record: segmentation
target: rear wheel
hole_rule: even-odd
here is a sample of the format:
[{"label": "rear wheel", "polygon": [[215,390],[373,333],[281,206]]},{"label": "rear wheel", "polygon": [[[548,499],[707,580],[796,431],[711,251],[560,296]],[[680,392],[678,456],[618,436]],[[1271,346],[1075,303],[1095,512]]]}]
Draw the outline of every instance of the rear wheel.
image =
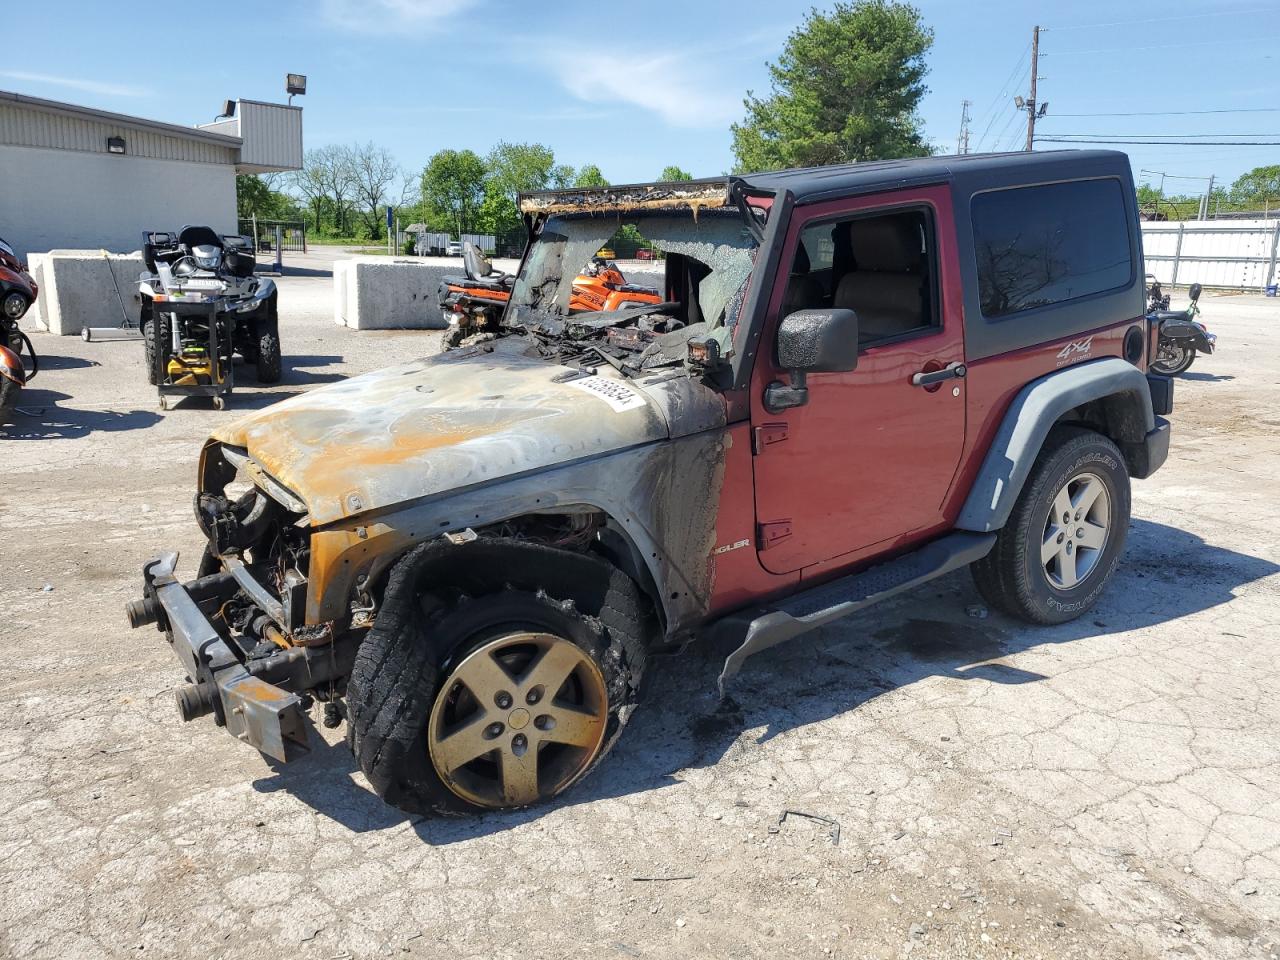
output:
[{"label": "rear wheel", "polygon": [[144,328],[144,347],[149,383],[153,385],[164,383],[168,378],[168,362],[172,337],[171,319],[168,314],[157,313]]},{"label": "rear wheel", "polygon": [[263,384],[274,384],[280,381],[282,374],[282,362],[281,349],[277,325],[273,320],[263,324],[258,334],[255,361],[255,369],[257,380]]},{"label": "rear wheel", "polygon": [[1162,375],[1171,376],[1181,374],[1190,368],[1196,356],[1196,351],[1194,347],[1188,344],[1176,341],[1165,341],[1159,345],[1156,358],[1151,365],[1152,370]]},{"label": "rear wheel", "polygon": [[1093,606],[1112,575],[1122,552],[1130,517],[1130,482],[1122,456],[1111,440],[1095,432],[1078,427],[1057,427],[1051,432],[1004,527],[999,532],[994,550],[970,568],[980,592],[989,603],[1008,614],[1034,623],[1051,624],[1074,620]]}]

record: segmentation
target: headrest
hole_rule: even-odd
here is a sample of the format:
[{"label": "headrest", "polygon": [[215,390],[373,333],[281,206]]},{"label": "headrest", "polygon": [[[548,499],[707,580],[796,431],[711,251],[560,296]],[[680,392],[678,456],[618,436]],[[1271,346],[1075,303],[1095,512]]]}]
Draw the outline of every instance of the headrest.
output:
[{"label": "headrest", "polygon": [[915,272],[919,270],[921,258],[921,240],[917,219],[909,216],[888,216],[853,222],[851,233],[852,248],[857,269],[861,271],[892,272]]}]

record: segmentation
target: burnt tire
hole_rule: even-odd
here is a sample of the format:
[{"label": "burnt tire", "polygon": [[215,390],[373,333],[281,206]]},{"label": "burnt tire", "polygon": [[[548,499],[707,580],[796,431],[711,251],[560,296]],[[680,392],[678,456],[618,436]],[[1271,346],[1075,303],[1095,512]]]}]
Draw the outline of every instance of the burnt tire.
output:
[{"label": "burnt tire", "polygon": [[[555,792],[569,788],[597,767],[621,731],[636,702],[645,663],[645,638],[650,622],[648,607],[632,580],[596,558],[531,545],[521,550],[524,561],[501,563],[514,582],[479,593],[477,577],[488,577],[499,557],[486,558],[483,543],[461,548],[476,555],[475,573],[457,571],[454,561],[442,568],[436,543],[410,551],[392,570],[375,624],[359,649],[347,687],[348,743],[372,787],[384,800],[408,812],[424,814],[474,813],[489,809],[530,805],[526,803],[474,803],[442,779],[432,752],[429,731],[438,699],[458,695],[455,670],[480,648],[522,631],[539,632],[573,644],[597,669],[607,691],[607,710],[602,709],[603,740],[584,767]],[[503,756],[497,753],[476,760],[498,767]],[[448,581],[441,577],[442,570],[456,570]],[[464,588],[442,586],[451,580]],[[534,802],[550,799],[540,793]]]},{"label": "burnt tire", "polygon": [[[1036,624],[1057,624],[1076,619],[1092,607],[1111,578],[1122,554],[1130,517],[1130,487],[1128,473],[1121,453],[1111,439],[1086,428],[1059,426],[1052,429],[990,554],[970,567],[978,590],[989,604],[1007,614]],[[1094,497],[1082,517],[1077,509],[1060,510],[1061,505],[1078,505],[1091,491]],[[1096,540],[1100,503],[1106,506],[1105,538]],[[1060,566],[1065,559],[1071,564],[1073,583]],[[1087,571],[1082,568],[1086,553],[1089,563]],[[1068,553],[1074,545],[1074,560]]]}]

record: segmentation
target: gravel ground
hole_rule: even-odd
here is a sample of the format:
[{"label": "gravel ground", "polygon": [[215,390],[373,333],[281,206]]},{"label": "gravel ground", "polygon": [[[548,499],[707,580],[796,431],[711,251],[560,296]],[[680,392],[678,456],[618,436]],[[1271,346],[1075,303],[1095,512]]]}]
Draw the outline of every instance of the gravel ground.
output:
[{"label": "gravel ground", "polygon": [[[204,721],[182,726],[168,693],[182,675],[159,634],[125,627],[122,605],[138,593],[141,565],[158,547],[181,548],[192,571],[199,542],[190,507],[197,450],[218,413],[198,401],[161,415],[143,374],[141,345],[34,336],[46,360],[15,424],[0,435],[5,478],[0,500],[0,954],[16,957],[649,957],[1275,957],[1280,900],[1280,685],[1274,649],[1280,596],[1280,312],[1274,299],[1205,296],[1204,316],[1224,347],[1179,382],[1172,459],[1153,480],[1136,485],[1127,558],[1098,609],[1076,624],[1037,630],[985,612],[964,572],[752,660],[734,688],[734,707],[715,709],[715,650],[661,664],[652,695],[604,767],[560,802],[534,812],[437,822],[403,817],[370,794],[336,731],[324,731],[306,760],[280,768]],[[355,333],[332,324],[326,251],[280,282],[285,382],[260,390],[247,374],[231,410],[256,406],[432,349],[435,333]],[[838,844],[827,824],[780,812],[800,810],[839,822]]]}]

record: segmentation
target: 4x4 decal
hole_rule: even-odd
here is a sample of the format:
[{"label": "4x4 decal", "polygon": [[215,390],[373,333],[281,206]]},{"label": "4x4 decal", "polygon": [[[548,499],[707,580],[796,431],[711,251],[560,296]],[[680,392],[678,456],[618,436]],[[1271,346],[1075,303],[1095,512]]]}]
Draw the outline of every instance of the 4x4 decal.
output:
[{"label": "4x4 decal", "polygon": [[1084,339],[1067,343],[1056,355],[1057,361],[1056,366],[1061,367],[1090,356],[1093,338],[1092,335]]}]

